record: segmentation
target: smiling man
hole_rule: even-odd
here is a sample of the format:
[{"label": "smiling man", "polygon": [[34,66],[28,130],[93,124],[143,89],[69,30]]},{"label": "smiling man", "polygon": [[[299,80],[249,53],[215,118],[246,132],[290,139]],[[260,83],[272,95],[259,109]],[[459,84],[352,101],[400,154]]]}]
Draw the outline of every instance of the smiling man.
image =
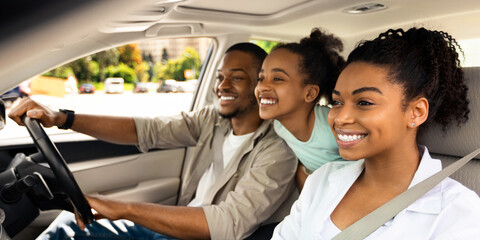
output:
[{"label": "smiling man", "polygon": [[164,148],[191,147],[190,152],[185,160],[178,206],[166,206],[157,204],[124,202],[106,198],[88,196],[87,200],[103,219],[86,226],[78,219],[76,226],[73,214],[64,211],[38,239],[93,239],[113,237],[117,239],[170,239],[168,237],[186,239],[242,239],[250,235],[263,223],[279,222],[288,213],[291,204],[296,197],[293,178],[295,173],[297,162],[293,153],[275,133],[271,123],[260,119],[254,93],[259,71],[266,54],[262,49],[252,43],[240,43],[228,48],[217,74],[215,89],[218,100],[218,107],[210,106],[188,113],[173,117],[141,118],[99,116],[76,114],[72,122],[68,123],[66,114],[62,112],[54,112],[30,100],[23,101],[8,115],[20,124],[20,116],[26,112],[28,116],[39,119],[44,126],[56,126],[64,129],[67,120],[67,128],[93,136],[103,140],[124,144],[137,144],[142,152],[152,148]]}]

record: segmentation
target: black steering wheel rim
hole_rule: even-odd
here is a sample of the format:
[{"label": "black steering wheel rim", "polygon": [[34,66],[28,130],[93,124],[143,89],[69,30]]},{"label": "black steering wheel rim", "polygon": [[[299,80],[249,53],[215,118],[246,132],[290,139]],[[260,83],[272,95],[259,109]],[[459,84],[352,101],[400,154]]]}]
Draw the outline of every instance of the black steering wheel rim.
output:
[{"label": "black steering wheel rim", "polygon": [[22,116],[22,120],[34,142],[37,148],[42,154],[44,156],[53,172],[58,180],[58,182],[64,192],[66,193],[75,209],[86,225],[92,222],[94,218],[89,204],[73,176],[61,154],[45,132],[39,121],[36,119],[31,119],[25,115]]}]

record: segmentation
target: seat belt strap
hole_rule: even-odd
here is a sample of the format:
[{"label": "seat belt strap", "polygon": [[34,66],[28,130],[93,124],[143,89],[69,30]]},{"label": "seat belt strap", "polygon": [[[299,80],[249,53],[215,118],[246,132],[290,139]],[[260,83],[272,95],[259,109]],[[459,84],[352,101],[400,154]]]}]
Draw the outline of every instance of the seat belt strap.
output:
[{"label": "seat belt strap", "polygon": [[356,222],[345,229],[333,238],[333,240],[345,240],[364,239],[378,228],[391,219],[437,185],[460,168],[469,161],[480,153],[480,148],[479,148],[435,174],[407,190]]}]

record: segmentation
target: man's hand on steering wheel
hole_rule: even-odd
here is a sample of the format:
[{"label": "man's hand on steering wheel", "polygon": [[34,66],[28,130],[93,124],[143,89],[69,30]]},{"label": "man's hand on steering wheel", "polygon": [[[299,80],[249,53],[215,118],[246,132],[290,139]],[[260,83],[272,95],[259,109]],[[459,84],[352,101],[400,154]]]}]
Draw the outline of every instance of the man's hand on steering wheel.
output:
[{"label": "man's hand on steering wheel", "polygon": [[65,123],[66,119],[66,115],[61,112],[56,112],[41,104],[36,102],[29,98],[23,98],[18,104],[15,108],[11,110],[8,116],[18,124],[23,126],[24,125],[21,118],[24,114],[29,117],[33,119],[37,119],[41,122],[44,127],[61,126]]},{"label": "man's hand on steering wheel", "polygon": [[40,153],[44,156],[55,176],[61,188],[67,195],[71,201],[75,209],[80,215],[85,223],[91,223],[93,220],[91,209],[86,199],[74,178],[61,154],[45,132],[40,124],[40,121],[45,127],[58,126],[64,126],[66,119],[66,114],[59,112],[55,112],[44,106],[28,98],[22,100],[17,107],[11,110],[8,116],[20,125],[25,125]]}]

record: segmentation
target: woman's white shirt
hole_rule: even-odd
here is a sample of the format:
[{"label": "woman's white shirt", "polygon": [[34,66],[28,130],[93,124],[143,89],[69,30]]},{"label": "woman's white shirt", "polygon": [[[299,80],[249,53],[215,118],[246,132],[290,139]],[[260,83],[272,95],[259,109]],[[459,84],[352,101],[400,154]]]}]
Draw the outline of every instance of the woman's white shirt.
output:
[{"label": "woman's white shirt", "polygon": [[[365,239],[480,239],[480,199],[476,193],[452,179],[447,178],[392,219],[387,222]],[[292,207],[290,214],[276,227],[272,239],[329,239],[321,235],[325,231],[324,225],[335,208],[364,169],[364,160],[359,160],[354,162],[344,161],[327,163],[307,178],[305,185],[299,198]],[[409,188],[413,186],[441,170],[441,161],[431,158],[426,147],[420,146],[420,152],[423,156]]]}]

